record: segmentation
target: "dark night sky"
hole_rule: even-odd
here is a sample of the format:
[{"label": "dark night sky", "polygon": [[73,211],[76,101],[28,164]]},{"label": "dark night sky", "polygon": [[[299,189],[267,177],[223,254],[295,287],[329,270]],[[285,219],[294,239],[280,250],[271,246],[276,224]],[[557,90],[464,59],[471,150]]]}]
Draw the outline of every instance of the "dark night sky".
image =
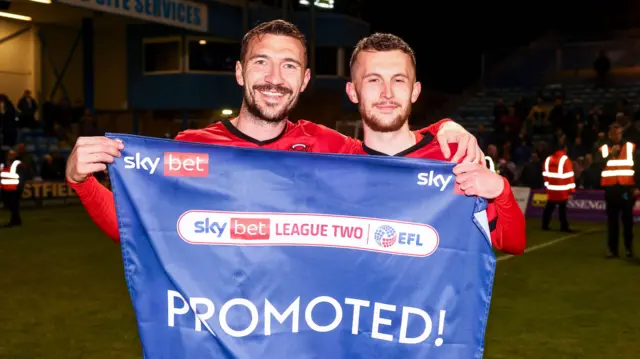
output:
[{"label": "dark night sky", "polygon": [[456,0],[438,1],[416,0],[361,0],[363,19],[371,24],[371,32],[390,32],[403,38],[413,47],[417,54],[419,80],[428,87],[449,92],[457,92],[478,78],[480,69],[480,56],[483,51],[488,51],[492,60],[500,53],[524,45],[550,30],[576,34],[605,32],[611,28],[628,28],[631,23],[639,24],[640,5],[631,5],[632,0],[603,1],[549,0],[528,1],[524,0],[509,1],[503,0]]}]

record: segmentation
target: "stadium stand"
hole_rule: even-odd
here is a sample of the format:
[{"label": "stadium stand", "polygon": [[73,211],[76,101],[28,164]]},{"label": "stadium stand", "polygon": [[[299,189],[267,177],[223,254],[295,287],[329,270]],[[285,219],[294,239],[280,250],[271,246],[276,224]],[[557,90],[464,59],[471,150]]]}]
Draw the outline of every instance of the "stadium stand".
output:
[{"label": "stadium stand", "polygon": [[[46,155],[58,151],[65,160],[71,151],[71,149],[67,144],[62,146],[58,138],[45,135],[43,130],[39,128],[34,129],[24,128],[18,130],[17,145],[11,147],[4,145],[1,148],[3,154],[10,149],[16,149],[20,144],[24,144],[26,149],[26,153],[30,156],[37,167],[34,169],[36,173],[40,173],[41,167],[40,167]],[[0,133],[0,143],[4,143],[2,141],[2,133]]]},{"label": "stadium stand", "polygon": [[[450,117],[476,134],[483,150],[493,158],[501,173],[506,174],[512,184],[536,189],[542,186],[540,167],[552,146],[566,144],[575,167],[579,189],[598,189],[589,170],[596,148],[606,140],[607,127],[615,121],[623,125],[626,138],[635,143],[640,142],[640,69],[636,55],[640,39],[637,32],[622,32],[605,39],[591,38],[574,38],[549,35],[536,40],[520,49],[492,69],[468,90],[438,110],[430,121],[443,117]],[[608,68],[599,72],[600,64]]]},{"label": "stadium stand", "polygon": [[609,109],[613,109],[619,99],[624,98],[635,114],[640,108],[640,84],[631,84],[605,89],[585,84],[572,84],[568,85],[556,84],[550,84],[545,86],[540,90],[533,88],[491,88],[477,93],[475,97],[453,114],[453,119],[469,128],[477,128],[481,123],[489,130],[494,131],[494,119],[493,110],[498,100],[502,99],[505,104],[513,104],[522,97],[533,99],[542,96],[545,105],[549,105],[558,97],[566,98],[565,103],[574,104],[582,109],[602,106]]}]

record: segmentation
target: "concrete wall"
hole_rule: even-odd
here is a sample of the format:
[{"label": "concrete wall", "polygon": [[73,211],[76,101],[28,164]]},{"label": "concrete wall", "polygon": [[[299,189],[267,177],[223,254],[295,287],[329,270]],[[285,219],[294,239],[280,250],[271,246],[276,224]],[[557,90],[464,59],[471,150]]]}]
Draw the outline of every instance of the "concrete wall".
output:
[{"label": "concrete wall", "polygon": [[[39,75],[38,66],[38,50],[34,40],[35,34],[33,28],[0,44],[0,93],[6,94],[15,105],[25,90],[28,89],[35,93],[38,89],[38,79]],[[0,39],[3,39],[28,27],[29,24],[22,22],[4,20],[0,20]]]},{"label": "concrete wall", "polygon": [[[96,110],[121,110],[127,107],[127,75],[126,52],[126,28],[124,24],[118,23],[109,23],[114,17],[95,19],[93,35],[94,97]],[[55,64],[56,71],[60,74],[63,70],[65,62],[70,57],[69,67],[67,67],[62,80],[72,104],[84,102],[85,91],[84,84],[83,42],[81,37],[75,50],[71,53],[82,27],[78,24],[74,26],[45,25],[40,27],[40,32],[44,42],[45,56],[43,60],[43,78],[42,87],[43,93],[48,100],[56,84],[56,76],[51,61]],[[57,102],[63,94],[59,86],[53,99]]]},{"label": "concrete wall", "polygon": [[[42,46],[43,55],[42,64],[42,76],[40,89],[44,99],[48,100],[59,101],[63,96],[62,88],[59,84],[55,90],[57,79],[56,72],[63,77],[61,83],[67,91],[70,100],[72,104],[83,102],[84,98],[83,89],[83,70],[82,43],[81,38],[78,44],[75,51],[71,52],[78,37],[79,29],[70,26],[48,25],[43,25],[39,27],[40,36],[43,42],[36,44]],[[63,75],[62,73],[64,66],[67,61],[70,61]]]},{"label": "concrete wall", "polygon": [[100,23],[96,21],[94,33],[94,82],[95,104],[96,110],[122,110],[127,108],[127,94],[128,90],[127,81],[126,33],[126,28],[124,25],[107,27],[102,27]]}]

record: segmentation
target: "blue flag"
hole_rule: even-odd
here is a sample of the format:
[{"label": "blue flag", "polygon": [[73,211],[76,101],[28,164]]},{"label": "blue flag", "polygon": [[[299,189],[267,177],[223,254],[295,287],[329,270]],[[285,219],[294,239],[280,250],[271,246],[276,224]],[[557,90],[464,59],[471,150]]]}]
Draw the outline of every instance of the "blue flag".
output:
[{"label": "blue flag", "polygon": [[483,199],[463,195],[456,186],[451,163],[403,158],[315,154],[218,146],[108,133],[108,137],[124,141],[124,154],[109,167],[117,211],[126,279],[134,307],[145,358],[294,359],[400,358],[465,359],[482,357],[495,268]]}]

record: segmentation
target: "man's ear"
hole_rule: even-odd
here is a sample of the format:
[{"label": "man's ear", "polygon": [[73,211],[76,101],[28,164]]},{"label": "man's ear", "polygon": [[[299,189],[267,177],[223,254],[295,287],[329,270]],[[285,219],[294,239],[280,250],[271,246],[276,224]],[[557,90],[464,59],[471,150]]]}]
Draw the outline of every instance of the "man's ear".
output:
[{"label": "man's ear", "polygon": [[311,74],[310,69],[306,68],[305,72],[302,85],[300,91],[302,92],[305,90],[309,83]]},{"label": "man's ear", "polygon": [[237,83],[241,86],[244,86],[244,81],[242,73],[243,71],[242,63],[239,61],[237,61],[236,64],[235,71],[235,75]]},{"label": "man's ear", "polygon": [[346,87],[346,92],[350,100],[355,104],[356,104],[359,102],[357,93],[355,87],[355,85],[351,82],[347,82]]},{"label": "man's ear", "polygon": [[421,84],[420,82],[416,82],[413,87],[411,98],[411,102],[414,103],[416,102],[421,92]]}]

